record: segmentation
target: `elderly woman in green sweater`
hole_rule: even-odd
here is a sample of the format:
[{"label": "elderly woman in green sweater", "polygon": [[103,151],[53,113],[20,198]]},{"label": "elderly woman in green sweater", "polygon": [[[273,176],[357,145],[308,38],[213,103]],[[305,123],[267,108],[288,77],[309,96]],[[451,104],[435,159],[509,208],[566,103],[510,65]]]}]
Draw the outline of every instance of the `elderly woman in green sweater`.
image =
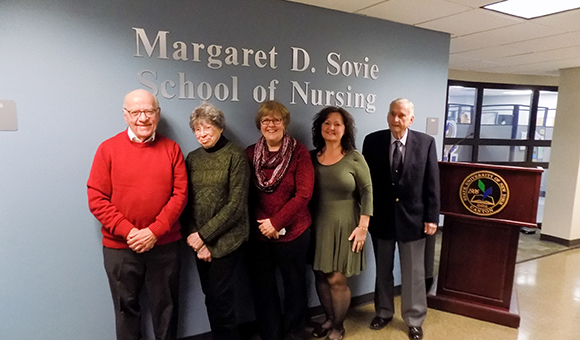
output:
[{"label": "elderly woman in green sweater", "polygon": [[185,231],[188,245],[197,253],[197,266],[203,291],[206,297],[205,302],[214,340],[224,339],[231,340],[240,339],[235,315],[233,291],[234,287],[234,272],[242,257],[240,247],[249,236],[248,201],[250,170],[245,151],[231,142],[222,133],[225,128],[225,119],[222,112],[209,103],[203,103],[194,110],[190,117],[190,126],[201,146],[188,154],[186,160],[189,182],[189,202],[185,210],[186,218]]}]

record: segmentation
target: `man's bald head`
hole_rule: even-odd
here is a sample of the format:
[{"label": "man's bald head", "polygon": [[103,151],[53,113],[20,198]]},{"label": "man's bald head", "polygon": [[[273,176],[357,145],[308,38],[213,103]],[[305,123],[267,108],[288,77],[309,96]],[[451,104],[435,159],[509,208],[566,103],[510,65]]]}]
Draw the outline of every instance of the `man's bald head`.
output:
[{"label": "man's bald head", "polygon": [[136,101],[134,100],[151,100],[155,108],[159,107],[159,103],[158,100],[153,94],[146,90],[142,89],[137,89],[130,92],[126,95],[124,99],[124,104],[126,108],[129,103]]},{"label": "man's bald head", "polygon": [[131,131],[142,141],[144,141],[151,137],[156,130],[159,120],[159,106],[157,98],[151,93],[142,89],[138,89],[126,94],[124,101],[124,118]]}]

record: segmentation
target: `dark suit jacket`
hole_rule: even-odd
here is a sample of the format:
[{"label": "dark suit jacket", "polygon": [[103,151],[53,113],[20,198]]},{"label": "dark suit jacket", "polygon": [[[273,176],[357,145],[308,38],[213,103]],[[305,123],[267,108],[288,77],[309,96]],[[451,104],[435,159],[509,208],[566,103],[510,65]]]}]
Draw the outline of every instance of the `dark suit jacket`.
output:
[{"label": "dark suit jacket", "polygon": [[413,241],[425,237],[424,228],[424,222],[439,222],[440,197],[439,169],[435,142],[434,138],[426,134],[409,130],[406,145],[403,167],[398,184],[393,183],[389,158],[391,134],[390,130],[381,130],[367,135],[364,141],[362,152],[368,164],[372,178],[373,190],[374,213],[370,220],[369,229],[373,237],[384,239],[394,239],[404,242]]}]

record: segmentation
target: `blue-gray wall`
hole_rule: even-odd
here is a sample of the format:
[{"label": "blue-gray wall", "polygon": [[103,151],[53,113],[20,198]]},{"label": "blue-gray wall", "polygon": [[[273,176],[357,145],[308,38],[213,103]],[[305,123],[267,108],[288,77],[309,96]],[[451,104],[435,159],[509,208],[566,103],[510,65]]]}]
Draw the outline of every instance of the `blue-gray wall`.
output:
[{"label": "blue-gray wall", "polygon": [[[18,131],[0,131],[0,339],[114,339],[112,304],[102,263],[101,237],[98,223],[87,209],[85,185],[94,153],[101,142],[125,128],[121,110],[123,95],[135,88],[149,88],[152,80],[157,87],[169,79],[176,84],[165,95],[159,93],[163,119],[160,131],[178,142],[185,154],[198,146],[187,124],[189,114],[201,99],[179,99],[179,73],[195,85],[205,82],[213,86],[223,82],[230,92],[230,97],[222,102],[213,97],[209,100],[223,110],[227,120],[226,136],[244,146],[254,143],[259,136],[252,120],[259,105],[253,98],[254,88],[259,85],[267,87],[273,79],[277,80],[275,95],[292,113],[291,134],[310,147],[310,118],[322,107],[303,102],[296,91],[292,104],[292,82],[321,91],[363,93],[366,99],[376,94],[375,111],[352,107],[347,109],[354,115],[358,129],[357,146],[361,146],[365,134],[386,127],[385,114],[392,99],[403,96],[413,100],[416,108],[415,130],[424,131],[427,117],[440,117],[438,143],[442,140],[447,75],[449,35],[384,21],[277,0],[186,0],[154,1],[4,0],[0,5],[0,99],[15,100],[18,113]],[[203,300],[192,259],[189,254],[184,260],[180,337],[209,331]],[[377,79],[326,74],[335,70],[326,60],[330,52],[340,54],[340,60],[378,66]],[[225,61],[225,48],[232,46],[240,53],[240,65],[224,65],[218,70],[208,67],[207,47],[212,44],[224,46],[219,60]],[[374,262],[369,248],[369,269],[350,281],[355,296],[373,291]],[[167,59],[160,59],[160,46],[156,45],[151,57],[146,54],[144,43],[136,39],[138,28],[143,29],[152,43],[159,32],[167,32]],[[267,55],[265,68],[258,67],[252,57],[247,68],[241,65],[243,48],[270,52],[275,47],[274,66]],[[304,72],[292,71],[292,46],[308,51],[311,63]],[[187,45],[187,61],[173,59],[177,40]],[[204,44],[199,63],[193,61],[192,43]],[[238,101],[232,101],[232,77],[238,78]],[[318,304],[313,294],[310,305]]]}]

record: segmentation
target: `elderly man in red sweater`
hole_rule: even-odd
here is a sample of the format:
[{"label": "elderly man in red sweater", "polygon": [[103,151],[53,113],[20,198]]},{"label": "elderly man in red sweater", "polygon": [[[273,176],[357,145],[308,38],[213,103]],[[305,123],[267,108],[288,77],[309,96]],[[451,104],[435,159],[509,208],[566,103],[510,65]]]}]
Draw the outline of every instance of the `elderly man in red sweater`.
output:
[{"label": "elderly man in red sweater", "polygon": [[177,143],[156,133],[160,112],[157,98],[145,90],[135,90],[125,96],[123,112],[128,129],[103,142],[96,152],[87,185],[90,210],[102,225],[104,263],[114,303],[117,339],[141,339],[139,296],[143,288],[147,289],[156,339],[176,339],[177,301],[180,263],[178,241],[181,237],[179,217],[187,202],[187,176],[182,153]]}]

